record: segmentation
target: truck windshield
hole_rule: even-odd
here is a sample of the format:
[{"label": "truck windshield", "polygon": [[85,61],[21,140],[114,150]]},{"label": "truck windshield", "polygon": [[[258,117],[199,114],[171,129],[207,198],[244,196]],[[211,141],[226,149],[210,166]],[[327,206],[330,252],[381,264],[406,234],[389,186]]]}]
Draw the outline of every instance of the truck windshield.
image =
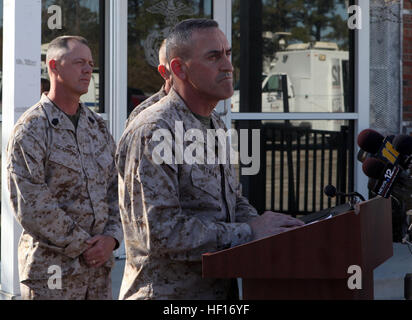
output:
[{"label": "truck windshield", "polygon": [[[236,82],[234,86],[234,90],[239,90],[240,88],[240,80],[236,81]],[[267,75],[268,74],[263,73],[262,76],[262,82],[266,79]]]},{"label": "truck windshield", "polygon": [[282,90],[282,83],[280,75],[272,75],[268,80],[262,90],[264,92],[281,92]]}]

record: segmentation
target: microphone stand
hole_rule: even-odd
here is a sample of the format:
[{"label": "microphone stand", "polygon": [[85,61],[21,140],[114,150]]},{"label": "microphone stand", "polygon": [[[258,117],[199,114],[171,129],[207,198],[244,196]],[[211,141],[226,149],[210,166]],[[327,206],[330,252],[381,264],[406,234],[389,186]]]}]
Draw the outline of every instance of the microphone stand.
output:
[{"label": "microphone stand", "polygon": [[349,201],[348,202],[350,206],[351,209],[354,209],[355,205],[360,202],[365,201],[365,199],[360,193],[356,192],[352,192],[347,194],[339,192],[336,194],[341,196],[348,197],[349,197]]},{"label": "microphone stand", "polygon": [[350,198],[349,196],[349,200],[348,202],[350,206],[351,210],[353,210],[354,209],[356,204],[360,202],[356,196],[351,196]]}]

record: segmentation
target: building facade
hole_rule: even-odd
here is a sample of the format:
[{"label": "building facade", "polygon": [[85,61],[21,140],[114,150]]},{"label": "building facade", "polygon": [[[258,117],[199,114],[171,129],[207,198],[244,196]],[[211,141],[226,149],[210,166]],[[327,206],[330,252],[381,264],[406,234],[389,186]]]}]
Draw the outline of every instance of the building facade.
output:
[{"label": "building facade", "polygon": [[[235,110],[235,99],[220,102],[217,109],[229,127],[255,129],[266,123],[278,123],[315,127],[319,125],[320,131],[332,131],[328,124],[339,124],[350,128],[351,150],[348,161],[353,164],[348,174],[352,180],[352,189],[367,195],[367,179],[355,158],[357,133],[370,126],[370,57],[374,54],[370,50],[371,29],[369,0],[361,0],[352,2],[331,0],[329,5],[321,5],[323,1],[297,1],[265,0],[260,1],[238,0],[82,0],[71,1],[50,0],[3,0],[2,115],[2,190],[1,213],[1,298],[15,298],[20,294],[17,266],[17,245],[21,230],[15,220],[9,204],[5,170],[5,147],[15,122],[24,111],[39,100],[41,78],[46,77],[42,55],[51,39],[61,34],[74,33],[88,37],[97,67],[93,73],[93,81],[84,102],[103,116],[117,142],[120,138],[128,115],[135,105],[158,90],[163,82],[156,70],[158,47],[175,23],[188,17],[206,17],[216,19],[232,45],[234,71],[239,107]],[[404,121],[412,121],[407,112],[407,83],[404,79]],[[243,177],[245,194],[253,197],[253,193],[247,186],[254,182],[253,177]],[[276,104],[287,93],[291,108],[279,109]],[[289,93],[281,85],[282,78],[290,82]],[[405,2],[404,19],[407,27],[407,12],[409,4]],[[324,24],[312,23],[316,17]],[[322,101],[333,96],[330,104]],[[325,85],[315,86],[327,78]],[[295,57],[297,62],[289,64]],[[338,58],[339,51],[344,58]],[[303,6],[296,8],[298,2]]]}]

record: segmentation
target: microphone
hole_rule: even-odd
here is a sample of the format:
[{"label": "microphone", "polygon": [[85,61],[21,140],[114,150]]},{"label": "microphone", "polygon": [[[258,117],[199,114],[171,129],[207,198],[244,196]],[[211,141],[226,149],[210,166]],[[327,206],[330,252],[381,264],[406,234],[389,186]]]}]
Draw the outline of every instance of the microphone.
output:
[{"label": "microphone", "polygon": [[372,154],[376,154],[379,150],[381,147],[384,138],[381,134],[374,130],[370,129],[365,129],[359,133],[357,141],[359,147],[363,150],[367,152]]},{"label": "microphone", "polygon": [[[375,179],[376,182],[374,184],[371,188],[373,192],[385,198],[389,198],[393,185],[396,180],[398,176],[400,176],[402,171],[400,167],[389,162],[386,163],[379,159],[370,157],[363,162],[362,168],[364,173],[370,178]],[[367,187],[370,187],[369,183]]]},{"label": "microphone", "polygon": [[336,196],[353,197],[355,196],[361,199],[361,201],[365,201],[365,199],[360,193],[356,192],[352,192],[348,193],[348,194],[337,191],[336,187],[335,187],[332,185],[328,185],[324,188],[324,192],[328,197],[332,198]]},{"label": "microphone", "polygon": [[[391,142],[394,140],[395,136],[391,135],[385,138],[379,133],[374,130],[370,129],[366,129],[361,131],[358,137],[357,141],[360,148],[370,154],[369,157],[372,156],[381,159],[386,162],[390,162],[395,165],[399,162],[398,158],[400,153],[398,150],[397,151]],[[363,156],[362,158],[358,152],[358,158],[362,163],[367,157]],[[406,143],[402,142],[402,146]]]},{"label": "microphone", "polygon": [[358,144],[361,149],[358,153],[358,160],[363,163],[362,168],[365,174],[369,177],[368,188],[376,194],[388,198],[392,194],[397,198],[407,202],[412,206],[409,190],[412,190],[412,180],[409,176],[409,168],[412,164],[412,136],[402,134],[384,137],[379,133],[371,129],[364,129],[358,136]]},{"label": "microphone", "polygon": [[395,136],[392,143],[396,149],[400,153],[405,155],[409,155],[412,154],[412,136],[400,134],[400,135]]},{"label": "microphone", "polygon": [[366,160],[365,159],[371,156],[372,155],[364,150],[360,149],[359,150],[357,156],[357,160],[362,163]]},{"label": "microphone", "polygon": [[369,177],[375,179],[380,179],[383,171],[384,171],[386,164],[382,161],[376,158],[370,157],[363,162],[362,167],[363,172]]},{"label": "microphone", "polygon": [[393,144],[394,148],[400,153],[398,162],[404,169],[408,169],[409,166],[411,162],[412,146],[412,137],[409,135],[397,135],[393,140],[392,144]]}]

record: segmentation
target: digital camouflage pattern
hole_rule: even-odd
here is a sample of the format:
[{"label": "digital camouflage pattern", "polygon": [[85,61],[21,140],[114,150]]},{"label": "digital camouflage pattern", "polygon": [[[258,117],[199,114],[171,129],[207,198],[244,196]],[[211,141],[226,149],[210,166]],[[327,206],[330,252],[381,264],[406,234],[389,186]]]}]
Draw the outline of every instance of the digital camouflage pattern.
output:
[{"label": "digital camouflage pattern", "polygon": [[[125,236],[126,262],[120,295],[120,299],[225,299],[228,293],[229,281],[218,279],[202,279],[201,254],[209,252],[213,252],[250,241],[252,236],[251,228],[245,222],[257,215],[256,211],[241,194],[233,166],[229,164],[229,151],[226,152],[227,158],[222,171],[219,164],[162,164],[158,165],[153,162],[153,150],[159,142],[155,141],[152,136],[157,129],[166,129],[173,133],[176,121],[182,121],[184,130],[199,129],[206,135],[206,129],[187,107],[178,94],[172,89],[166,97],[140,114],[125,131],[119,143],[116,158],[119,174],[119,205]],[[214,129],[226,129],[223,122],[214,111],[212,117]],[[224,200],[222,196],[221,171],[224,176]]]},{"label": "digital camouflage pattern", "polygon": [[[44,94],[40,101],[22,115],[16,124],[7,148],[7,167],[11,204],[17,219],[24,229],[19,244],[18,252],[20,281],[48,279],[51,275],[47,273],[49,265],[61,266],[63,277],[87,273],[88,269],[80,255],[89,247],[85,241],[96,235],[109,235],[121,243],[123,235],[118,206],[118,194],[117,173],[114,160],[116,146],[101,117],[82,105],[77,130],[67,116],[50,101]],[[103,267],[111,268],[114,262],[113,255]]]},{"label": "digital camouflage pattern", "polygon": [[156,103],[168,94],[166,92],[164,89],[164,85],[159,91],[142,102],[134,108],[127,119],[125,127],[127,128],[127,126],[131,123],[133,119],[137,117],[137,115],[145,109],[152,105]]},{"label": "digital camouflage pattern", "polygon": [[37,280],[27,280],[22,282],[20,286],[21,295],[24,299],[31,300],[104,300],[112,300],[112,286],[110,274],[111,270],[108,268],[88,268],[85,272],[72,276],[67,276],[62,279],[61,285],[61,289],[54,289],[49,287],[49,280],[45,279]]}]

